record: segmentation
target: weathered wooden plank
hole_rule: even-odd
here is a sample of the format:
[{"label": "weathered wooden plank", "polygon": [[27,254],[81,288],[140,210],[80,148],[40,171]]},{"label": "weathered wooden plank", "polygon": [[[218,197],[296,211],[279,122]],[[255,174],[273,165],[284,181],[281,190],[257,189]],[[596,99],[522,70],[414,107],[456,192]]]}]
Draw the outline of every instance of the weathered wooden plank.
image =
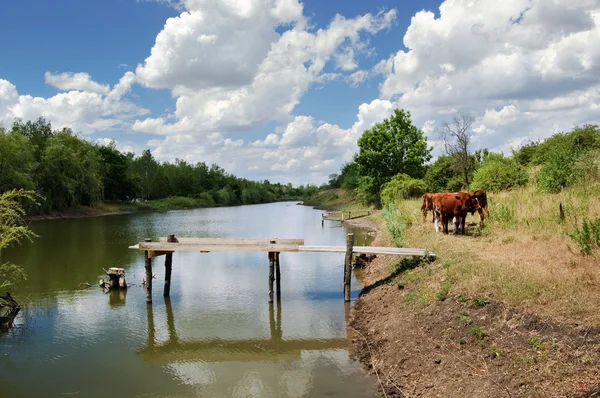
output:
[{"label": "weathered wooden plank", "polygon": [[178,243],[156,242],[139,242],[139,250],[172,252],[176,251],[242,251],[267,252],[297,252],[299,245],[297,244],[198,244]]},{"label": "weathered wooden plank", "polygon": [[[353,253],[378,254],[405,255],[418,255],[422,256],[425,255],[426,249],[400,248],[383,247],[361,246],[354,246]],[[298,251],[303,252],[324,252],[345,253],[346,249],[344,246],[299,246]],[[430,256],[436,256],[432,253],[429,253]]]},{"label": "weathered wooden plank", "polygon": [[[304,245],[304,239],[282,239],[276,238],[272,239],[250,238],[209,238],[177,237],[175,242],[185,244],[228,244],[232,245],[241,244],[251,245],[258,244],[268,244],[273,240],[278,244],[289,244]],[[167,237],[159,237],[159,242],[167,242]]]}]

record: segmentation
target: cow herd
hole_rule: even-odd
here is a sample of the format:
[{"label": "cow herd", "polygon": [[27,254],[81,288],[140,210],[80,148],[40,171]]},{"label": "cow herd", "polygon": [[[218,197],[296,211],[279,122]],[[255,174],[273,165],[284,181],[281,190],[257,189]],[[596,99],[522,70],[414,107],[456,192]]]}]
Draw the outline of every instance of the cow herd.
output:
[{"label": "cow herd", "polygon": [[422,203],[421,210],[423,214],[423,221],[426,221],[427,213],[430,209],[433,215],[432,220],[435,226],[435,230],[439,232],[439,224],[441,223],[444,234],[448,234],[448,221],[453,218],[454,234],[465,233],[465,227],[467,212],[473,215],[476,210],[480,216],[480,224],[483,225],[484,219],[484,211],[489,218],[489,212],[487,204],[487,198],[485,190],[478,190],[473,192],[451,192],[445,191],[437,193],[426,193],[422,195]]}]

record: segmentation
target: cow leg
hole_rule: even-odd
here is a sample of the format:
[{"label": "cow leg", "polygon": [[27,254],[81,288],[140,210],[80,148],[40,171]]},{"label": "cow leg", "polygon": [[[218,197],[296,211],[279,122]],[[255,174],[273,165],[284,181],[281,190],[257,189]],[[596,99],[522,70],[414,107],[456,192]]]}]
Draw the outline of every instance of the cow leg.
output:
[{"label": "cow leg", "polygon": [[453,224],[454,228],[453,230],[454,234],[458,234],[459,232],[460,217],[457,218],[455,215],[453,219]]},{"label": "cow leg", "polygon": [[434,211],[433,217],[434,221],[434,228],[436,232],[439,232],[439,214],[436,214],[438,213]]},{"label": "cow leg", "polygon": [[482,208],[480,206],[478,209],[477,207],[478,214],[479,212],[480,220],[480,225],[483,225],[484,223],[484,212]]},{"label": "cow leg", "polygon": [[461,218],[462,233],[464,236],[465,232],[466,216],[466,214]]},{"label": "cow leg", "polygon": [[443,231],[444,234],[448,234],[448,216],[444,213],[446,212],[442,212],[441,217],[441,219]]}]

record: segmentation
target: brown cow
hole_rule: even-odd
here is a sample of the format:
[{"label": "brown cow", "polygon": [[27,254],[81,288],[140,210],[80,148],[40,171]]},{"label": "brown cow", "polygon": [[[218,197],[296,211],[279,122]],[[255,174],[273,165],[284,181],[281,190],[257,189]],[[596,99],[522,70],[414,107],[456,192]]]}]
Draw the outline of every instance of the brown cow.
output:
[{"label": "brown cow", "polygon": [[433,212],[433,195],[435,194],[429,193],[424,193],[422,196],[422,202],[421,211],[423,215],[423,221],[424,223],[426,221],[427,213],[430,209],[432,212],[432,222],[436,221],[435,220],[435,215]]},{"label": "brown cow", "polygon": [[[483,225],[484,221],[484,210],[487,215],[488,219],[490,217],[488,207],[486,191],[481,189],[482,190],[476,190],[470,194],[475,197],[475,210],[479,213],[480,219],[480,225]],[[470,213],[473,215],[474,211]]]},{"label": "brown cow", "polygon": [[448,222],[450,217],[454,217],[454,233],[457,234],[462,230],[463,235],[465,231],[466,214],[475,210],[475,198],[472,194],[465,192],[459,192],[457,193],[441,193],[434,195],[433,201],[434,203],[434,211],[436,218],[435,227],[436,231],[439,231],[439,227],[438,222],[441,222],[444,234],[448,234]]}]

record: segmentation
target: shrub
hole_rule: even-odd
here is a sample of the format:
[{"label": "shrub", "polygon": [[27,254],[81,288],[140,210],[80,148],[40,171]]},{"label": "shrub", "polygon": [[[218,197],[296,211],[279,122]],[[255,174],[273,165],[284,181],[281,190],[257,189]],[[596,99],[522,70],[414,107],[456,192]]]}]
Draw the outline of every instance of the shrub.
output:
[{"label": "shrub", "polygon": [[528,175],[524,167],[517,163],[514,159],[502,157],[495,157],[486,161],[475,171],[472,186],[473,189],[483,189],[493,191],[507,190],[514,187],[526,185],[529,179]]},{"label": "shrub", "polygon": [[598,217],[593,221],[583,220],[581,228],[580,229],[577,225],[574,232],[568,234],[574,242],[578,244],[580,251],[580,253],[586,255],[591,254],[593,246],[600,246],[600,217]]},{"label": "shrub", "polygon": [[387,203],[382,212],[390,235],[395,246],[399,248],[402,244],[405,232],[410,226],[410,222],[407,216],[391,203]]},{"label": "shrub", "polygon": [[541,192],[556,193],[569,186],[576,180],[576,176],[574,164],[577,158],[575,152],[567,148],[557,148],[546,155],[546,159],[536,177],[536,186]]},{"label": "shrub", "polygon": [[394,176],[391,181],[383,185],[381,192],[381,202],[383,206],[394,203],[398,199],[405,199],[413,197],[418,197],[428,190],[424,181],[420,179],[415,179],[405,174],[399,174]]}]

